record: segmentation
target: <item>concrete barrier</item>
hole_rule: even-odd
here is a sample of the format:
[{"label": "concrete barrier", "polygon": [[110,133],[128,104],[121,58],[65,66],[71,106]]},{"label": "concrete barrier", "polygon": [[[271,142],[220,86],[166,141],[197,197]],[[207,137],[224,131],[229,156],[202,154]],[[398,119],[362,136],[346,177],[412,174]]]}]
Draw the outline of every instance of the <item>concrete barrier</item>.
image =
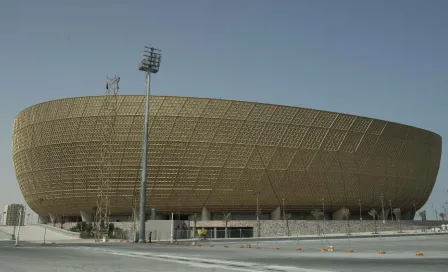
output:
[{"label": "concrete barrier", "polygon": [[[80,239],[80,234],[68,231],[55,228],[47,225],[47,230],[45,233],[45,225],[35,224],[37,225],[31,225],[21,226],[20,231],[20,241],[44,241],[44,234],[47,241],[72,240]],[[1,226],[0,229],[1,231],[11,236],[14,232],[14,226]]]}]

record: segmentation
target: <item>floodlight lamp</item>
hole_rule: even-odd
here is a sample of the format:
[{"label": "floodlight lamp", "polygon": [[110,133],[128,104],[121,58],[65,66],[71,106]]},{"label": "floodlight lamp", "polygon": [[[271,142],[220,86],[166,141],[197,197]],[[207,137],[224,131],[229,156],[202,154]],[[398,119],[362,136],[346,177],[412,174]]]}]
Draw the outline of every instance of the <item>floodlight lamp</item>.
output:
[{"label": "floodlight lamp", "polygon": [[140,63],[139,70],[151,73],[157,73],[159,69],[161,61],[161,55],[162,54],[158,53],[162,51],[155,48],[145,46],[144,54],[144,58]]}]

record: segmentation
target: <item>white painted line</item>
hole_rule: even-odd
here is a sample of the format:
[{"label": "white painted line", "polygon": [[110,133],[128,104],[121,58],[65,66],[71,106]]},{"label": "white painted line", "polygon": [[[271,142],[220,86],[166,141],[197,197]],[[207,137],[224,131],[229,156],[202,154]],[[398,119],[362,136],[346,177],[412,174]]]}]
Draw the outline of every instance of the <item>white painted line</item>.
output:
[{"label": "white painted line", "polygon": [[[200,258],[196,258],[189,256],[182,256],[166,254],[156,254],[134,251],[125,251],[127,252],[112,250],[98,249],[87,248],[94,251],[129,257],[138,258],[157,260],[160,261],[176,263],[195,267],[210,268],[219,268],[233,271],[256,272],[264,272],[262,271],[271,272],[329,272],[325,270],[307,269],[289,266],[269,265],[258,263],[234,261],[230,261],[215,259],[211,259],[208,257]],[[84,251],[86,249],[82,247]]]}]

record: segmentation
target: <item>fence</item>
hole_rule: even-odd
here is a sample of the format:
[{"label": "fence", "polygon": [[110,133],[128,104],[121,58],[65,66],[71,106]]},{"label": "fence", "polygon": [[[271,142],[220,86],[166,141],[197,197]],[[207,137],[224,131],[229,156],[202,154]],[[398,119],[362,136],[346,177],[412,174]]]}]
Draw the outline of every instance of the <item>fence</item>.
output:
[{"label": "fence", "polygon": [[[261,220],[259,229],[255,220],[241,221],[230,221],[226,233],[224,221],[200,221],[196,222],[196,228],[193,220],[184,224],[177,224],[172,234],[170,228],[172,223],[168,220],[157,222],[149,220],[146,225],[146,240],[148,240],[150,232],[152,241],[168,241],[172,239],[182,240],[189,239],[198,239],[204,237],[209,240],[223,239],[227,238],[232,239],[256,237],[291,237],[313,235],[317,235],[321,236],[326,235],[353,233],[374,233],[376,224],[376,232],[384,232],[397,233],[401,230],[406,233],[427,231],[431,233],[431,228],[441,228],[442,222],[433,221],[427,222],[404,220],[400,222],[388,220],[384,223],[380,220],[372,221],[374,220],[318,220]],[[132,222],[114,222],[115,227],[112,239],[127,240],[133,240],[137,237],[134,228],[139,228]],[[205,235],[201,236],[197,231],[206,230]],[[66,223],[63,228],[71,226]],[[258,236],[258,229],[261,232]],[[348,228],[348,223],[350,226],[350,231]]]},{"label": "fence", "polygon": [[222,239],[226,238],[230,239],[239,238],[249,238],[254,237],[254,233],[252,228],[230,228],[226,229],[216,228],[196,228],[198,229],[184,230],[174,230],[173,235],[173,239]]},{"label": "fence", "polygon": [[[238,241],[240,239],[257,238],[256,230],[249,228],[228,228],[227,230],[218,228],[197,228],[195,233],[193,229],[187,230],[174,230],[172,233],[172,240],[176,241],[189,240],[205,241],[232,240]],[[401,230],[394,225],[386,225],[379,222],[376,229],[376,233],[380,235],[392,235],[401,233],[404,234],[416,234],[428,232],[448,231],[444,230],[439,226],[407,226],[407,228]],[[281,237],[285,238],[289,237],[293,238],[298,237],[298,238],[302,237],[317,236],[321,237],[339,235],[343,236],[346,235],[355,235],[361,233],[348,227],[345,228],[336,233],[328,232],[324,225],[320,224],[315,226],[315,232],[312,234],[302,234],[294,230],[290,230],[289,235],[285,235],[269,236],[272,237]],[[372,230],[363,232],[364,235],[375,234],[373,227]],[[152,236],[152,241],[163,241],[154,236]],[[165,237],[170,237],[167,229]],[[269,238],[266,235],[259,238]]]}]

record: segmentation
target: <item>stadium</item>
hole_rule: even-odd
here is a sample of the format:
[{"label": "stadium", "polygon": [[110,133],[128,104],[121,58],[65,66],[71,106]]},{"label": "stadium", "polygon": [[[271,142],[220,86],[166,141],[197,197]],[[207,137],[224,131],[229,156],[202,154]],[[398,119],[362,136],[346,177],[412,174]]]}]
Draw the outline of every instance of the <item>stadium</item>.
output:
[{"label": "stadium", "polygon": [[[317,208],[324,210],[326,218],[333,219],[335,213],[343,207],[366,213],[373,207],[380,211],[382,205],[402,208],[403,216],[412,218],[415,211],[425,204],[435,184],[441,157],[442,138],[433,132],[392,122],[340,113],[287,106],[217,99],[161,96],[152,96],[150,109],[147,213],[153,210],[152,218],[167,219],[170,213],[179,214],[180,218],[200,213],[203,220],[215,220],[225,212],[232,212],[232,218],[253,219],[258,201],[262,219],[273,219],[273,212],[280,209],[290,213],[293,219],[310,219],[310,211]],[[100,124],[105,117],[101,113],[105,96],[93,96],[55,100],[28,107],[16,117],[13,130],[13,160],[18,182],[23,195],[30,208],[42,217],[64,216],[72,222],[81,218],[85,221],[92,220],[93,208],[96,204],[102,162],[101,153],[104,140]],[[117,106],[112,144],[112,163],[110,199],[111,220],[129,220],[139,200],[141,153],[144,116],[144,96],[121,96],[117,96]]]}]

